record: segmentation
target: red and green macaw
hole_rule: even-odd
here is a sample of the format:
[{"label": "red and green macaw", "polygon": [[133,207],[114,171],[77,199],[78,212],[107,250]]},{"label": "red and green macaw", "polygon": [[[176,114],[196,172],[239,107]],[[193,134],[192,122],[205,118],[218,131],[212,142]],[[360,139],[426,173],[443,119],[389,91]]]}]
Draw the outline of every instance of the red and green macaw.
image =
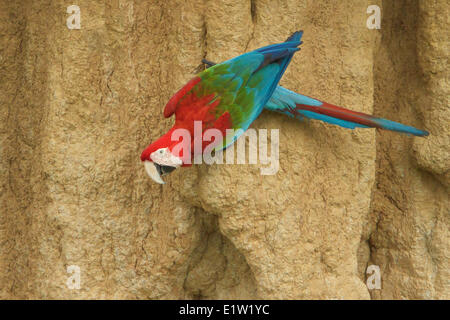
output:
[{"label": "red and green macaw", "polygon": [[[214,144],[216,150],[224,149],[235,141],[265,109],[281,113],[301,120],[307,118],[320,120],[347,128],[378,128],[427,137],[428,132],[395,122],[339,107],[291,91],[277,85],[288,65],[301,43],[302,31],[297,31],[284,42],[263,47],[218,64],[206,63],[212,65],[192,79],[171,98],[164,109],[164,116],[168,118],[175,114],[175,124],[168,132],[147,147],[142,153],[141,158],[150,177],[158,183],[164,183],[161,176],[168,173],[181,166],[189,166],[191,162],[186,160],[203,152],[208,144]],[[212,128],[222,132],[223,140],[200,143],[201,148],[194,148],[194,122],[201,121],[201,133]],[[180,141],[172,135],[179,129],[190,134],[191,139],[189,149],[179,148]],[[227,135],[227,129],[236,129],[233,133]],[[183,154],[183,150],[190,150],[190,154]]]}]

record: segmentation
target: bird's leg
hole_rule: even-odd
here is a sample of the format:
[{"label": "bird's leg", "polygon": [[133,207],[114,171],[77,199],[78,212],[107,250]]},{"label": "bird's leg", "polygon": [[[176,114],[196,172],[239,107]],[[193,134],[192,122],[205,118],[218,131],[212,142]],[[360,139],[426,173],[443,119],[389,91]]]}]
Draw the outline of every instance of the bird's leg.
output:
[{"label": "bird's leg", "polygon": [[206,64],[208,69],[210,67],[211,67],[217,64],[206,59],[202,59],[202,63]]}]

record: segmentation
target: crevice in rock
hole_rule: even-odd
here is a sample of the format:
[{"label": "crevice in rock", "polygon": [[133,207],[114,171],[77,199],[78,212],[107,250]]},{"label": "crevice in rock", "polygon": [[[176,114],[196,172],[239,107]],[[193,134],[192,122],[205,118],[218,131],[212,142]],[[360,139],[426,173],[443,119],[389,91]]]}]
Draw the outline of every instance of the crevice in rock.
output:
[{"label": "crevice in rock", "polygon": [[244,257],[226,237],[221,234],[218,223],[218,217],[202,210],[197,208],[196,218],[201,219],[202,227],[204,233],[202,238],[198,247],[194,249],[188,261],[188,265],[184,282],[183,287],[185,291],[185,297],[189,299],[250,299],[257,298],[255,278],[252,272]]},{"label": "crevice in rock", "polygon": [[253,24],[256,24],[256,0],[250,0],[250,11]]},{"label": "crevice in rock", "polygon": [[252,30],[248,40],[245,46],[244,52],[247,52],[251,41],[253,40],[255,32],[257,16],[257,11],[256,0],[250,0],[250,12],[252,24]]},{"label": "crevice in rock", "polygon": [[[202,45],[202,59],[207,59],[207,49],[208,43],[207,38],[208,34],[207,25],[207,10],[204,10],[204,14],[202,16],[203,21],[202,28],[202,35],[201,37],[203,42]],[[196,73],[204,69],[204,64],[201,62],[198,70],[195,71]],[[207,7],[207,3],[204,3],[205,7]]]}]

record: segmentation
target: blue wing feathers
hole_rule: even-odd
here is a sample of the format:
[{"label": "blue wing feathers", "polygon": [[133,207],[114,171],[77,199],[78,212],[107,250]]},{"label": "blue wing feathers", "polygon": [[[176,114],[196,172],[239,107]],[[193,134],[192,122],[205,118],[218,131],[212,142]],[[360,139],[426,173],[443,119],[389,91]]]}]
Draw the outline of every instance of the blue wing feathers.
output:
[{"label": "blue wing feathers", "polygon": [[285,42],[296,41],[300,41],[301,38],[303,34],[303,30],[300,30],[295,32],[290,36],[289,36]]},{"label": "blue wing feathers", "polygon": [[[267,91],[264,100],[264,105],[268,102],[273,93],[292,58],[294,53],[299,50],[298,46],[302,43],[300,40],[303,34],[303,31],[297,31],[290,36],[286,42],[265,47],[257,50],[256,51],[260,50],[269,57],[268,59],[272,59],[272,62],[276,62],[279,66],[277,74],[270,87]],[[277,55],[272,52],[277,51],[277,50],[281,52]],[[265,60],[267,59],[265,55]]]},{"label": "blue wing feathers", "polygon": [[[303,32],[296,32],[285,42],[267,46],[242,55],[222,63],[221,65],[225,64],[229,66],[229,71],[235,74],[243,80],[241,83],[241,90],[247,94],[237,96],[235,101],[240,103],[243,109],[250,109],[250,111],[239,125],[243,131],[247,130],[251,123],[257,118],[272,95],[278,83],[292,58],[293,54],[299,50],[300,40]],[[234,142],[241,134],[234,134],[232,141],[227,141],[227,146]],[[219,67],[217,65],[211,68]]]}]

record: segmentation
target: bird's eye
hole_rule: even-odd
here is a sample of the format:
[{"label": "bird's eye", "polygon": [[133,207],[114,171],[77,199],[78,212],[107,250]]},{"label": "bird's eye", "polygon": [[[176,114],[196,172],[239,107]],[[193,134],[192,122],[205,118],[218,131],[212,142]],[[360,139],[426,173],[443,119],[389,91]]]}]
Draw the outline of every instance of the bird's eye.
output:
[{"label": "bird's eye", "polygon": [[164,151],[162,150],[158,151],[162,154]]}]

